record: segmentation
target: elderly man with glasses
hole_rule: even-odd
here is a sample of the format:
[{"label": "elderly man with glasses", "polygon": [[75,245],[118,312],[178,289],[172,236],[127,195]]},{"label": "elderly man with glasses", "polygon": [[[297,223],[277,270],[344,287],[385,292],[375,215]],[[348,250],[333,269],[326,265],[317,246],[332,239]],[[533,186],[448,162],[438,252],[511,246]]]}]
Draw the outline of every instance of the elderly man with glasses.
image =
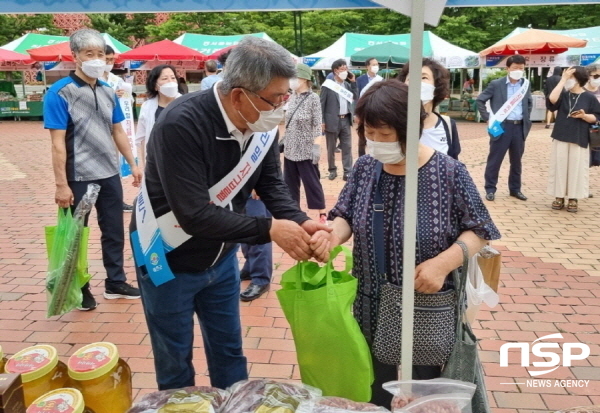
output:
[{"label": "elderly man with glasses", "polygon": [[[277,140],[278,126],[282,118],[284,97],[288,92],[290,79],[296,75],[295,66],[286,50],[272,42],[248,36],[230,53],[223,79],[211,89],[181,97],[163,111],[154,128],[147,149],[147,164],[141,193],[137,200],[131,230],[139,283],[154,355],[158,386],[161,390],[193,386],[195,374],[193,364],[194,314],[198,315],[212,387],[225,388],[248,377],[246,359],[243,355],[239,305],[240,277],[236,255],[239,243],[260,244],[274,241],[295,260],[326,259],[326,246],[311,244],[311,234],[327,227],[309,219],[292,199],[282,178]],[[275,218],[246,216],[244,208],[253,189]]]}]

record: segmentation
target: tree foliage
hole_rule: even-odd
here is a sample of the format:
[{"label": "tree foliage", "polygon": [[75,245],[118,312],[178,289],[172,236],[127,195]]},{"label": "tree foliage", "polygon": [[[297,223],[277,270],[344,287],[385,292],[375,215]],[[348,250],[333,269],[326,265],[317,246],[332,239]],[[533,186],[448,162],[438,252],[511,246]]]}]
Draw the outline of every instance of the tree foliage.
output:
[{"label": "tree foliage", "polygon": [[51,35],[60,35],[63,33],[53,25],[53,16],[48,14],[24,15],[4,15],[0,14],[0,45],[3,45],[16,39],[29,32],[33,31]]},{"label": "tree foliage", "polygon": [[[173,39],[186,32],[219,35],[228,35],[261,32],[265,32],[277,42],[296,54],[310,54],[326,48],[346,32],[373,34],[394,34],[410,32],[410,18],[383,8],[362,10],[331,10],[302,12],[302,51],[296,41],[294,26],[294,12],[175,13],[171,14],[169,20],[160,25],[154,24],[154,14],[134,14],[131,18],[123,14],[89,14],[90,26],[102,32],[106,32],[133,47],[136,39],[155,41],[167,38]],[[505,36],[517,27],[529,27],[544,29],[573,29],[597,25],[600,14],[600,4],[586,5],[493,7],[446,8],[439,26],[427,28],[451,43],[470,50],[479,51],[491,45]],[[4,44],[31,30],[46,28],[48,34],[61,34],[53,27],[51,15],[13,16],[0,16],[0,44]]]}]

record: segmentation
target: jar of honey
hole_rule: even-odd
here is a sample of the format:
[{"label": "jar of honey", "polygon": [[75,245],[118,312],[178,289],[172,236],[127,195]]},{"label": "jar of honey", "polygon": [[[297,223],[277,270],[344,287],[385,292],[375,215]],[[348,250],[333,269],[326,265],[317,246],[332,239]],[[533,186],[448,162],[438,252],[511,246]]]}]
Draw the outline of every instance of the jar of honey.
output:
[{"label": "jar of honey", "polygon": [[6,363],[7,360],[4,355],[1,345],[0,346],[0,374],[4,373],[4,367]]},{"label": "jar of honey", "polygon": [[38,345],[23,349],[9,358],[5,366],[6,373],[20,373],[23,384],[24,397],[26,406],[28,406],[36,399],[52,390],[64,387],[68,380],[67,369],[64,363],[59,361],[56,349],[49,345]]},{"label": "jar of honey", "polygon": [[85,401],[85,405],[97,413],[126,413],[132,405],[132,393],[131,372],[127,363],[119,357],[117,348],[114,344],[106,342],[99,342],[90,344],[79,349],[68,359],[68,374],[72,380],[71,385],[81,391]]},{"label": "jar of honey", "polygon": [[27,408],[26,413],[95,413],[86,407],[85,408],[83,396],[77,389],[71,388],[61,388],[45,394],[38,398]]}]

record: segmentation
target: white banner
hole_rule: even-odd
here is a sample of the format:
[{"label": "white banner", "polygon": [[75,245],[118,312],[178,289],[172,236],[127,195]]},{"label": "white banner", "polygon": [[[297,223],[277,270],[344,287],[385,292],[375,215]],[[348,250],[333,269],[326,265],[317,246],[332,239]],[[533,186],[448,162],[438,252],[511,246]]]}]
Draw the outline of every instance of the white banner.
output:
[{"label": "white banner", "polygon": [[354,96],[352,92],[348,90],[343,86],[330,79],[328,79],[323,83],[322,87],[326,87],[335,92],[350,103],[353,103],[354,99]]}]

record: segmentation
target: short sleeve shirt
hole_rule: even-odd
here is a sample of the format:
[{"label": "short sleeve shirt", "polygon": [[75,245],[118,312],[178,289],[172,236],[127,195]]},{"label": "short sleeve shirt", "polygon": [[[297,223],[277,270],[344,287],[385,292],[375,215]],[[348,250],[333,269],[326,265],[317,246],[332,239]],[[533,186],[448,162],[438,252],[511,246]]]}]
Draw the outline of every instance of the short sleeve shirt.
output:
[{"label": "short sleeve shirt", "polygon": [[44,128],[49,129],[66,130],[66,148],[67,154],[66,171],[67,181],[89,181],[108,178],[119,174],[118,152],[112,136],[113,125],[121,122],[125,119],[114,91],[107,83],[99,80],[94,88],[72,73],[71,75],[56,82],[48,91],[44,100]]}]

